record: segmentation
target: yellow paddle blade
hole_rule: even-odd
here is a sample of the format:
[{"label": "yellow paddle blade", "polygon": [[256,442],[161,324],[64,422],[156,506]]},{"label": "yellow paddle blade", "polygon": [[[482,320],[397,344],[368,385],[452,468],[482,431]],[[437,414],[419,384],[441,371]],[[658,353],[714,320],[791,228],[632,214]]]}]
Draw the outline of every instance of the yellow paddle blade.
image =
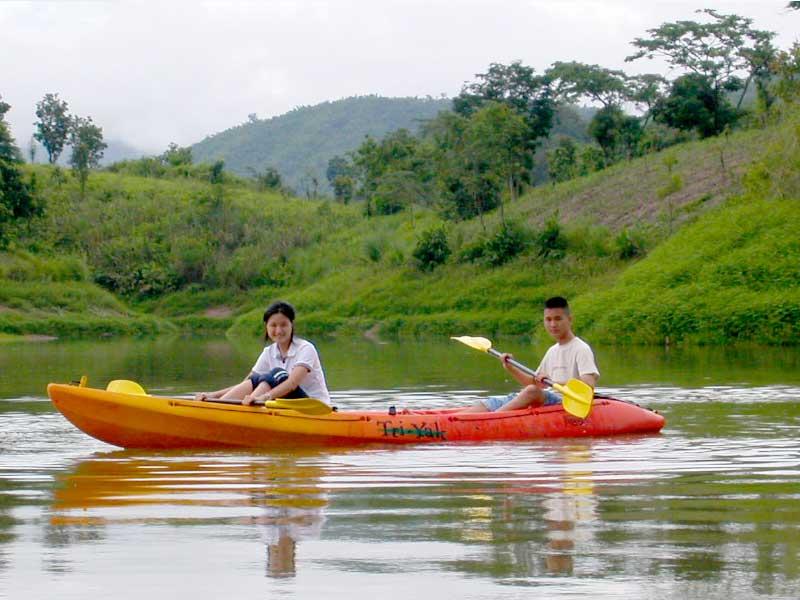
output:
[{"label": "yellow paddle blade", "polygon": [[585,420],[592,408],[594,392],[591,386],[580,380],[576,379],[571,379],[564,385],[553,382],[552,387],[563,394],[563,406],[566,412]]},{"label": "yellow paddle blade", "polygon": [[108,383],[106,390],[112,392],[134,395],[147,395],[141,385],[134,381],[128,380],[114,380]]},{"label": "yellow paddle blade", "polygon": [[299,399],[278,399],[265,402],[265,407],[268,408],[282,410],[292,410],[306,414],[313,415],[325,415],[332,412],[331,407],[325,403],[319,400],[311,398],[301,398]]},{"label": "yellow paddle blade", "polygon": [[480,351],[487,352],[492,347],[492,343],[489,339],[481,337],[463,336],[458,337],[451,337],[451,339],[458,341],[472,348]]}]

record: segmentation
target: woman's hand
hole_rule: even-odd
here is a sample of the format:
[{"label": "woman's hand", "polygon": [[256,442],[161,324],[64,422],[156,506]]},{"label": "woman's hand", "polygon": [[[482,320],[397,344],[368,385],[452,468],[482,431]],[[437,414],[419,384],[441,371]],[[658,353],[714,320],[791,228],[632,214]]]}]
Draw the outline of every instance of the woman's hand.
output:
[{"label": "woman's hand", "polygon": [[197,401],[204,401],[208,399],[210,395],[206,392],[200,392],[195,395],[194,400]]}]

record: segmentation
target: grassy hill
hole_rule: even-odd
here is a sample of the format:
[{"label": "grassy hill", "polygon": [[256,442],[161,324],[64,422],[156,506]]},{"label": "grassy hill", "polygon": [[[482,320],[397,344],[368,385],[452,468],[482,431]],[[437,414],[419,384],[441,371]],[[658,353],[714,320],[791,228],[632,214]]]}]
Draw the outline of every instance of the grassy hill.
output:
[{"label": "grassy hill", "polygon": [[[224,160],[226,169],[241,176],[252,176],[251,169],[261,173],[266,167],[276,167],[286,183],[300,195],[308,185],[311,176],[319,181],[320,192],[330,193],[326,172],[328,161],[335,156],[355,150],[368,135],[379,139],[389,132],[402,128],[416,133],[422,123],[435,117],[439,112],[451,109],[451,99],[389,98],[364,95],[295,109],[286,114],[269,119],[251,121],[210,136],[191,147],[195,163]],[[560,109],[550,138],[569,136],[583,142],[590,140],[586,131],[586,109],[578,109],[567,106]],[[546,166],[541,152],[536,174],[537,182],[546,179]]]},{"label": "grassy hill", "polygon": [[[489,239],[499,227],[500,215],[446,225],[452,254],[447,263],[427,273],[416,268],[411,255],[420,233],[442,221],[434,211],[417,207],[391,216],[366,218],[359,207],[298,200],[257,192],[238,180],[219,186],[191,179],[147,179],[108,173],[92,174],[86,199],[80,200],[76,182],[56,177],[48,167],[33,167],[47,202],[47,217],[16,232],[16,250],[0,256],[0,289],[11,291],[0,297],[0,333],[41,333],[54,328],[68,336],[105,331],[103,318],[133,325],[139,333],[179,327],[251,335],[259,331],[264,304],[279,296],[297,304],[304,333],[450,335],[454,333],[494,336],[538,333],[541,301],[551,294],[566,294],[576,306],[578,331],[590,340],[627,343],[726,343],[736,341],[794,344],[800,342],[800,249],[796,234],[800,221],[800,112],[794,109],[770,127],[736,132],[727,137],[686,144],[561,184],[535,188],[504,209],[506,219],[524,232],[528,244],[518,257],[500,267],[467,259],[477,240]],[[542,254],[539,235],[554,223],[567,243],[561,252]],[[620,251],[633,240],[647,254],[623,259]],[[46,320],[57,314],[63,323],[91,321],[72,329]],[[97,281],[116,294],[98,289]]]},{"label": "grassy hill", "polygon": [[228,170],[249,177],[251,168],[259,172],[270,166],[278,169],[286,184],[299,191],[304,187],[303,177],[315,176],[324,190],[328,189],[326,170],[329,159],[357,148],[367,134],[379,138],[390,131],[402,128],[416,131],[421,123],[436,116],[441,110],[450,110],[451,100],[410,98],[387,98],[375,96],[362,96],[349,98],[308,107],[300,107],[278,117],[245,123],[208,137],[191,147],[195,162],[210,162],[223,159]]}]

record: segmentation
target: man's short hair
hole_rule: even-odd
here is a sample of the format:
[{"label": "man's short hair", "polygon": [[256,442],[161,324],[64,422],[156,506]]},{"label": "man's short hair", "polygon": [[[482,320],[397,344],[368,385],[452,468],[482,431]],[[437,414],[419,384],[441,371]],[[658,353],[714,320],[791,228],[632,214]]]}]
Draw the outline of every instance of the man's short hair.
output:
[{"label": "man's short hair", "polygon": [[544,308],[549,309],[555,309],[559,308],[563,309],[568,314],[570,313],[570,309],[567,301],[564,297],[558,296],[554,296],[546,300],[544,304]]}]

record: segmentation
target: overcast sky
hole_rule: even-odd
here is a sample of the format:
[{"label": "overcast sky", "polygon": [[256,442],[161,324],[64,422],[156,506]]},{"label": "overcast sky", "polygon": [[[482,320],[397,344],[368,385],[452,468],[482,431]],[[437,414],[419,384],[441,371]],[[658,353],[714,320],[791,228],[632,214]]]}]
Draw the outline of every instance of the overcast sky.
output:
[{"label": "overcast sky", "polygon": [[166,1],[23,2],[0,0],[0,96],[13,107],[6,117],[19,146],[25,151],[33,131],[35,104],[48,92],[59,93],[74,114],[92,117],[103,129],[107,139],[123,140],[145,151],[160,152],[172,141],[186,145],[245,121],[251,112],[262,118],[281,115],[293,108],[356,95],[413,96],[452,96],[492,62],[508,63],[517,59],[541,72],[555,61],[577,60],[636,73],[664,70],[662,66],[645,60],[625,64],[624,57],[632,53],[631,40],[666,21],[701,18],[693,10],[708,7],[753,18],[755,27],[777,32],[776,44],[784,49],[799,38],[800,13],[785,10],[786,0],[699,1],[595,0],[332,0],[180,2]]}]

